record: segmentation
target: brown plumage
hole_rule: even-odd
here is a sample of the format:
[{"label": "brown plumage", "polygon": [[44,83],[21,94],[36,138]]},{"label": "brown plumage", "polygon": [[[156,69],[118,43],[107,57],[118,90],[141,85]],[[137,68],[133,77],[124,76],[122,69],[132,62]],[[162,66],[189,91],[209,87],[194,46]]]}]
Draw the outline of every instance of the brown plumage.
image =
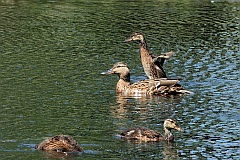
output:
[{"label": "brown plumage", "polygon": [[174,129],[177,130],[181,132],[183,131],[178,125],[176,120],[172,119],[169,118],[164,121],[164,131],[165,131],[164,135],[158,132],[153,130],[149,130],[145,128],[135,128],[129,129],[121,133],[120,136],[125,139],[130,140],[137,140],[146,142],[149,141],[173,141],[174,139],[174,137],[170,130]]},{"label": "brown plumage", "polygon": [[[129,39],[125,40],[128,42],[133,41],[139,41],[140,43],[140,54],[143,67],[146,74],[149,79],[153,79],[166,78],[167,76],[163,68],[164,61],[167,59],[168,59],[173,56],[174,53],[172,52],[168,52],[163,54],[159,56],[156,56],[151,53],[148,48],[146,40],[143,34],[139,32],[136,32],[132,34],[132,35]],[[185,90],[181,85],[176,83],[170,87],[168,86],[159,86],[158,91],[159,92],[155,92],[152,94],[161,94],[166,96],[171,95],[183,94],[187,93],[188,94],[192,94],[192,92]]]},{"label": "brown plumage", "polygon": [[153,79],[149,79],[133,83],[132,85],[130,82],[130,73],[129,68],[126,63],[120,62],[118,62],[114,64],[112,69],[111,69],[106,72],[101,73],[104,74],[117,74],[119,77],[119,79],[116,86],[116,92],[118,93],[122,93],[133,96],[136,96],[144,94],[153,95],[174,95],[178,94],[191,93],[183,88],[181,85],[180,85],[176,83],[180,81],[177,79],[169,79],[165,78]]},{"label": "brown plumage", "polygon": [[127,42],[134,41],[139,41],[140,43],[140,55],[143,67],[145,72],[149,79],[167,78],[167,76],[163,68],[163,65],[165,60],[170,58],[175,53],[171,52],[168,52],[158,56],[153,55],[148,48],[146,40],[143,34],[139,32],[135,32],[137,33],[133,33],[131,37],[126,40]]},{"label": "brown plumage", "polygon": [[72,137],[65,135],[58,135],[50,138],[48,138],[37,145],[34,147],[38,150],[52,151],[61,152],[72,152],[77,151],[82,152],[83,150]]},{"label": "brown plumage", "polygon": [[118,62],[114,64],[113,68],[107,71],[108,72],[104,72],[101,74],[116,74],[119,76],[119,80],[117,83],[116,88],[116,92],[119,93],[124,93],[133,95],[144,94],[150,94],[148,95],[157,94],[164,94],[167,92],[162,92],[162,88],[160,87],[168,88],[180,81],[176,79],[170,79],[170,80],[165,78],[159,79],[150,79],[141,81],[131,84],[130,83],[130,73],[129,68],[126,63],[120,62]]}]

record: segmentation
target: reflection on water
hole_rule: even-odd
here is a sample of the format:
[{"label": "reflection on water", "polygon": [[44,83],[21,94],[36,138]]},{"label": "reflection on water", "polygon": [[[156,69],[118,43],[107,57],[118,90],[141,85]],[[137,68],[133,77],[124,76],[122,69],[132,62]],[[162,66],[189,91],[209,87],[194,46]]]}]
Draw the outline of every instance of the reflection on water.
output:
[{"label": "reflection on water", "polygon": [[[74,156],[74,159],[86,158],[91,159],[101,159],[105,158],[120,159],[145,159],[149,158],[158,159],[238,159],[240,151],[239,146],[240,119],[239,86],[239,62],[240,58],[239,31],[240,3],[233,2],[212,2],[207,0],[183,1],[172,0],[146,1],[87,1],[83,0],[55,1],[1,0],[0,5],[0,112],[0,126],[1,140],[0,155],[1,159],[42,159],[45,155],[41,152],[35,151],[32,146],[37,143],[43,138],[58,134],[65,134],[74,136],[87,152],[80,156]],[[134,31],[142,31],[147,38],[149,46],[154,55],[173,50],[175,55],[164,64],[169,77],[182,77],[180,84],[195,94],[181,97],[125,97],[114,94],[117,77],[101,76],[100,72],[112,66],[115,62],[120,61],[126,62],[131,69],[132,81],[135,82],[146,78],[141,65],[137,43],[129,44],[122,42]],[[113,137],[122,130],[134,126],[141,126],[162,131],[163,120],[170,117],[175,118],[186,132],[182,133],[174,132],[175,140],[174,144],[152,143],[131,144]]]},{"label": "reflection on water", "polygon": [[52,151],[48,151],[44,152],[45,151],[39,151],[42,152],[45,157],[46,155],[46,158],[61,159],[73,159],[78,156],[81,156],[81,153],[69,153],[71,154],[67,153],[59,152]]},{"label": "reflection on water", "polygon": [[[138,97],[131,96],[131,97],[124,95],[118,94],[116,97],[116,103],[117,105],[111,107],[112,114],[118,118],[130,119],[132,118],[137,121],[141,120],[142,121],[143,121],[150,118],[155,118],[152,116],[158,116],[162,118],[170,118],[167,116],[174,114],[170,111],[176,109],[176,107],[175,103],[180,103],[181,101],[181,97],[176,96],[173,100],[173,98],[168,98],[160,96],[154,96],[150,95]],[[139,118],[144,118],[142,119],[137,119],[137,117],[133,117],[134,112],[136,116],[139,115]],[[156,113],[161,113],[160,115],[156,115]],[[130,116],[132,116],[131,117],[127,117]]]},{"label": "reflection on water", "polygon": [[163,145],[164,146],[163,155],[164,158],[162,158],[167,160],[169,159],[176,160],[174,159],[179,159],[178,152],[178,150],[176,148],[176,144],[172,143],[173,144],[165,142]]}]

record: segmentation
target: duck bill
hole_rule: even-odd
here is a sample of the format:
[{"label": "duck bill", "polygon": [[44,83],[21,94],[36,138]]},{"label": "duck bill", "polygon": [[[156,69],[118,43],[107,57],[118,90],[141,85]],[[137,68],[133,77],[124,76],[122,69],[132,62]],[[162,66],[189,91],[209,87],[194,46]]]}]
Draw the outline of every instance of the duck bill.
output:
[{"label": "duck bill", "polygon": [[130,42],[134,39],[131,38],[129,38],[124,41],[126,42]]},{"label": "duck bill", "polygon": [[101,73],[103,75],[113,74],[112,69],[110,69],[106,71]]},{"label": "duck bill", "polygon": [[174,126],[176,127],[174,129],[179,131],[181,132],[185,131],[178,126]]}]

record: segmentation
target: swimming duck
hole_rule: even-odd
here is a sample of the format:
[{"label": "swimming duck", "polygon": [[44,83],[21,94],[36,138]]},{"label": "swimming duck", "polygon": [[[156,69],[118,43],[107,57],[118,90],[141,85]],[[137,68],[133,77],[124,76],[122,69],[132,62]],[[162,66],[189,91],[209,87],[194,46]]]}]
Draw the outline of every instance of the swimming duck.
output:
[{"label": "swimming duck", "polygon": [[149,130],[145,128],[135,128],[129,129],[121,133],[120,136],[121,137],[128,140],[138,140],[146,142],[149,141],[174,141],[174,137],[170,130],[174,129],[177,130],[181,132],[183,131],[178,125],[176,120],[174,119],[169,119],[171,118],[164,120],[164,131],[165,131],[164,135],[158,132],[153,130]]},{"label": "swimming duck", "polygon": [[149,79],[167,78],[167,76],[163,68],[163,65],[165,60],[170,58],[175,53],[173,52],[168,52],[158,56],[153,55],[148,48],[146,40],[143,34],[139,32],[135,32],[131,37],[126,40],[128,42],[135,41],[139,41],[140,43],[140,55],[143,67],[146,74]]},{"label": "swimming duck", "polygon": [[[130,73],[129,68],[127,64],[122,62],[118,62],[114,64],[113,68],[107,71],[108,72],[104,72],[101,74],[116,74],[119,76],[119,80],[117,83],[116,88],[116,92],[119,93],[124,93],[133,95],[140,94],[158,95],[159,94],[166,94],[168,90],[167,89],[167,88],[171,88],[171,86],[174,86],[180,80],[176,79],[168,79],[164,78],[160,79],[149,79],[141,81],[131,84],[130,81]],[[162,87],[164,87],[164,90],[162,90]],[[173,91],[171,90],[169,89],[169,91]],[[181,92],[180,89],[179,92]],[[168,92],[171,93],[173,92]]]},{"label": "swimming duck", "polygon": [[37,145],[34,147],[38,150],[50,151],[63,152],[73,152],[75,151],[82,152],[83,150],[77,143],[73,138],[67,135],[58,135],[50,138],[48,138]]}]

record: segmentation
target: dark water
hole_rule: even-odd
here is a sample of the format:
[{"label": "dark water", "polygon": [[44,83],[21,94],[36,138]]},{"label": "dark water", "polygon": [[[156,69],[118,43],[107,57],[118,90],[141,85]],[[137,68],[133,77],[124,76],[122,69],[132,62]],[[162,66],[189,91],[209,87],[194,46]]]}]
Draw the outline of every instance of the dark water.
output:
[{"label": "dark water", "polygon": [[[143,1],[86,1],[82,0],[60,1],[42,1],[0,0],[0,7],[0,134],[0,159],[47,159],[50,155],[34,150],[34,146],[45,138],[59,134],[67,134],[73,136],[86,151],[80,156],[67,157],[71,159],[213,159],[240,159],[240,103],[239,99],[240,85],[239,81],[240,77],[240,35],[239,30],[240,18],[240,3],[236,1],[220,1],[212,2],[205,0],[188,0],[179,2],[175,0]],[[172,98],[158,97],[146,98],[117,97],[115,93],[115,85],[117,81],[117,76],[104,76],[99,73],[110,68],[116,61],[124,61],[130,65],[133,82],[146,78],[142,68],[139,56],[138,44],[123,42],[135,31],[141,31],[145,34],[151,50],[156,54],[172,50],[176,54],[164,65],[169,77],[182,77],[181,85],[196,94],[182,97]],[[163,120],[170,117],[177,119],[180,125],[185,131],[184,133],[174,132],[176,141],[172,144],[162,143],[146,143],[134,144],[118,139],[114,135],[129,127],[142,126],[161,131]]]}]

